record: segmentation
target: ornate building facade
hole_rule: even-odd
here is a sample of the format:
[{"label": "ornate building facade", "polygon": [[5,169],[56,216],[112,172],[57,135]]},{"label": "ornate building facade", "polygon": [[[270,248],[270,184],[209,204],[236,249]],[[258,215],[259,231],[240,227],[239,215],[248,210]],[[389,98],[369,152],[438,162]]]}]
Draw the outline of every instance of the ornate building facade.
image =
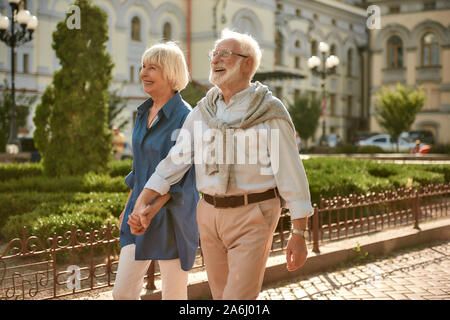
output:
[{"label": "ornate building facade", "polygon": [[[412,128],[416,130],[429,130],[433,132],[437,143],[446,144],[450,143],[450,0],[396,0],[386,1],[368,0],[370,4],[378,5],[381,10],[381,29],[373,30],[370,35],[371,61],[371,109],[373,113],[376,100],[376,93],[382,86],[393,87],[399,82],[406,86],[422,87],[427,95],[427,102],[416,118]],[[372,113],[371,119],[371,130],[381,132],[381,130]]]},{"label": "ornate building facade", "polygon": [[[331,51],[341,59],[337,74],[330,76],[326,85],[328,91],[326,120],[328,133],[337,133],[345,140],[350,140],[353,132],[368,130],[369,108],[368,65],[368,35],[366,27],[366,11],[361,0],[206,0],[92,0],[108,15],[109,37],[107,48],[115,65],[113,72],[113,89],[120,88],[122,95],[130,99],[128,106],[123,115],[132,120],[137,106],[147,97],[141,87],[138,75],[141,55],[148,46],[163,40],[173,40],[179,43],[186,55],[193,80],[208,86],[209,64],[207,55],[223,28],[230,28],[252,34],[259,42],[263,50],[263,57],[259,73],[266,75],[264,82],[271,87],[274,93],[288,105],[300,94],[305,93],[321,98],[320,79],[313,76],[307,66],[307,60],[312,55],[317,55],[319,41],[325,41],[331,46]],[[52,35],[57,23],[65,18],[65,13],[72,4],[72,0],[36,0],[27,2],[27,9],[39,18],[39,25],[35,33],[33,41],[16,50],[16,87],[39,96],[51,82],[53,72],[59,68],[59,63],[51,47]],[[10,78],[10,52],[4,44],[0,44],[0,81]],[[6,0],[0,0],[0,12],[5,14],[9,8]],[[132,123],[123,133],[131,140]],[[31,112],[28,129],[30,135],[34,131]],[[320,127],[312,141],[316,143],[322,132]]]}]

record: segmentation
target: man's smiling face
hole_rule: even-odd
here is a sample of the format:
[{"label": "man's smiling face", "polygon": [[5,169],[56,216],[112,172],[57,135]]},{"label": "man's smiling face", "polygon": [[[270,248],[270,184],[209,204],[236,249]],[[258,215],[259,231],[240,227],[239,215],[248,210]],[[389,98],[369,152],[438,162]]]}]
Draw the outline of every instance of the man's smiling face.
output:
[{"label": "man's smiling face", "polygon": [[[219,55],[214,56],[211,61],[210,68],[210,73],[209,80],[211,83],[220,87],[226,86],[236,81],[241,81],[243,77],[241,73],[241,66],[243,58],[237,55],[231,54],[226,57],[222,57]],[[218,45],[214,48],[214,52],[220,52],[224,50],[231,52],[241,53],[239,42],[233,39],[226,39],[217,44]]]}]

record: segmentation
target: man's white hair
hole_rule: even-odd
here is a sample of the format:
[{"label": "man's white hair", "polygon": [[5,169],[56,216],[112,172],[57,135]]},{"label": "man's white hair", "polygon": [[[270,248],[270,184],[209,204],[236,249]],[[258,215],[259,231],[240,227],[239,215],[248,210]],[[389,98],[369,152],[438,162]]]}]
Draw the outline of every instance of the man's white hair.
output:
[{"label": "man's white hair", "polygon": [[242,51],[241,54],[251,56],[253,59],[253,64],[250,75],[251,80],[259,67],[261,60],[262,52],[258,43],[251,35],[244,33],[240,33],[227,28],[222,30],[220,39],[216,40],[215,45],[217,47],[218,43],[224,40],[231,39],[237,40],[240,44],[240,47]]},{"label": "man's white hair", "polygon": [[142,64],[154,64],[160,66],[164,76],[169,82],[173,90],[180,91],[186,87],[189,81],[189,73],[183,52],[175,42],[168,42],[166,43],[161,43],[154,45],[145,51],[142,57]]}]

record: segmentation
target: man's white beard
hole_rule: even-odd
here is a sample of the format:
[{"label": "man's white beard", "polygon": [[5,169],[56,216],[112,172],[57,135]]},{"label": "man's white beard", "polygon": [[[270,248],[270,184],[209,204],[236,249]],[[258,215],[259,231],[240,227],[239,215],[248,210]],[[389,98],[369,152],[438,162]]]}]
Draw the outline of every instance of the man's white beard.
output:
[{"label": "man's white beard", "polygon": [[236,80],[240,79],[240,74],[239,74],[242,61],[241,59],[241,61],[235,64],[232,69],[228,69],[225,74],[226,75],[222,75],[219,73],[215,73],[214,70],[218,67],[211,67],[210,71],[209,80],[214,85],[218,86],[222,85],[226,83],[230,83]]}]

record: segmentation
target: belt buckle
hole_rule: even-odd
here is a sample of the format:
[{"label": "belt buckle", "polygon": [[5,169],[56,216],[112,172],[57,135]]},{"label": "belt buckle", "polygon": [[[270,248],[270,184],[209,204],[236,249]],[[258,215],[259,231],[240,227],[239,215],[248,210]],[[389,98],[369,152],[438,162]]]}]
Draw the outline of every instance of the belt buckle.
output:
[{"label": "belt buckle", "polygon": [[248,197],[247,193],[244,193],[244,206],[247,206],[248,204]]},{"label": "belt buckle", "polygon": [[213,204],[216,209],[216,196],[212,196],[213,200]]}]

